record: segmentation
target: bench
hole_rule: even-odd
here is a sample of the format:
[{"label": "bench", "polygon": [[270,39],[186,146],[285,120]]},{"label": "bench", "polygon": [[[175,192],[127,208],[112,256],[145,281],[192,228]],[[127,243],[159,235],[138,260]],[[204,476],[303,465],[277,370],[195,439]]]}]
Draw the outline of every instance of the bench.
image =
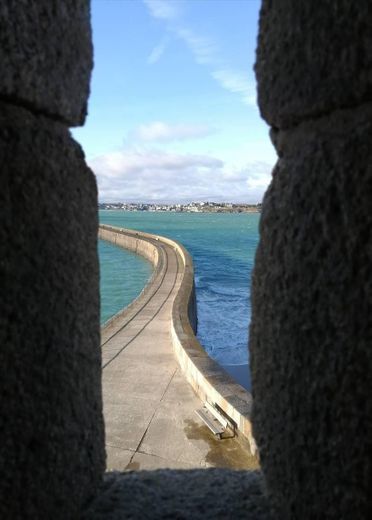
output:
[{"label": "bench", "polygon": [[228,425],[228,421],[223,415],[219,413],[217,409],[207,402],[206,402],[202,408],[195,410],[195,412],[211,431],[215,435],[222,439],[222,435],[226,430]]}]

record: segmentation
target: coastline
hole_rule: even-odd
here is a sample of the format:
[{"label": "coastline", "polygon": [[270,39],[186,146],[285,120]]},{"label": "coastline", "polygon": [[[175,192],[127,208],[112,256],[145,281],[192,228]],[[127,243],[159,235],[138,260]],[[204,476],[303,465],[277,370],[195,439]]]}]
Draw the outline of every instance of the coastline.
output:
[{"label": "coastline", "polygon": [[257,214],[262,213],[260,209],[245,210],[237,211],[226,209],[222,210],[200,210],[196,211],[184,210],[172,210],[158,209],[154,210],[150,209],[151,210],[132,209],[117,207],[103,207],[99,206],[99,210],[112,211],[117,211],[136,212],[141,213],[145,212],[152,213],[176,213],[180,214],[185,213],[222,214]]}]

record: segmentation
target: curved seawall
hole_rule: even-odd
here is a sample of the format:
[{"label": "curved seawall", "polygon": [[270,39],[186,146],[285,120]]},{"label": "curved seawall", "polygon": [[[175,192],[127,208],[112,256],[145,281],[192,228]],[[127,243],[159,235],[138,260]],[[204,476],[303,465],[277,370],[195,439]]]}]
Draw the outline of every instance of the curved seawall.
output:
[{"label": "curved seawall", "polygon": [[[247,440],[252,454],[256,453],[256,445],[252,435],[251,420],[252,397],[250,393],[238,384],[225,372],[223,368],[210,358],[195,336],[197,324],[197,317],[193,265],[191,257],[184,247],[175,241],[159,236],[141,232],[104,225],[100,225],[98,237],[123,247],[143,256],[154,264],[154,272],[148,284],[135,301],[136,306],[151,292],[156,292],[168,267],[165,259],[164,246],[170,247],[176,252],[178,268],[178,289],[172,305],[171,320],[171,326],[172,342],[175,355],[185,377],[201,400],[212,404],[230,419],[235,428],[237,435]],[[120,312],[105,324],[102,329],[102,342],[118,328],[123,318],[133,304]]]},{"label": "curved seawall", "polygon": [[107,241],[142,256],[152,264],[154,268],[152,275],[138,296],[127,306],[106,321],[101,328],[101,336],[104,336],[106,331],[114,327],[115,323],[119,323],[124,316],[129,313],[139,300],[144,298],[147,293],[155,289],[155,286],[160,283],[165,268],[164,255],[163,250],[156,246],[152,240],[145,240],[139,237],[139,233],[128,230],[108,226],[100,225],[98,235],[100,239]]}]

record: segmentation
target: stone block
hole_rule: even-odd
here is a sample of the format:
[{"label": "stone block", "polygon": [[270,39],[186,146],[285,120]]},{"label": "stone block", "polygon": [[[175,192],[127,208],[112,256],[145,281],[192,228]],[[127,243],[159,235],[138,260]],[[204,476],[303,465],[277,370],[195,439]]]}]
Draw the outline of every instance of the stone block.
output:
[{"label": "stone block", "polygon": [[90,0],[3,0],[0,4],[0,62],[1,66],[0,83],[0,99],[30,108],[34,112],[42,113],[65,122],[70,126],[81,125],[85,120],[92,62],[92,50],[90,20]]},{"label": "stone block", "polygon": [[367,518],[371,505],[372,470],[370,453],[372,404],[370,375],[372,370],[372,278],[371,274],[372,256],[372,104],[357,109],[338,111],[328,117],[304,123],[291,130],[279,132],[276,142],[282,156],[274,171],[273,179],[264,200],[260,230],[261,235],[253,277],[252,298],[252,321],[250,333],[250,358],[253,388],[253,432],[259,446],[262,465],[271,497],[279,518],[323,518],[332,519]]},{"label": "stone block", "polygon": [[324,0],[320,2],[304,0],[263,0],[260,17],[260,26],[258,42],[257,61],[255,68],[258,82],[258,100],[262,115],[271,126],[282,128],[289,127],[305,119],[317,117],[338,108],[355,106],[372,99],[372,13],[370,0],[359,0],[355,2],[348,0]]},{"label": "stone block", "polygon": [[96,247],[97,235],[97,196],[94,175],[85,165],[83,153],[63,125],[23,109],[0,103],[0,151],[1,173],[0,208],[0,381],[1,404],[0,417],[0,465],[2,472],[0,487],[0,517],[12,519],[59,518],[77,518],[81,507],[94,493],[104,470],[104,432],[101,396],[101,367],[99,341],[99,277]]},{"label": "stone block", "polygon": [[241,471],[221,469],[181,470],[136,471],[125,473],[110,472],[106,477],[100,493],[83,516],[83,520],[114,520],[124,518],[159,520],[166,519],[205,520],[228,519],[265,520],[272,519],[260,472],[254,471]]}]

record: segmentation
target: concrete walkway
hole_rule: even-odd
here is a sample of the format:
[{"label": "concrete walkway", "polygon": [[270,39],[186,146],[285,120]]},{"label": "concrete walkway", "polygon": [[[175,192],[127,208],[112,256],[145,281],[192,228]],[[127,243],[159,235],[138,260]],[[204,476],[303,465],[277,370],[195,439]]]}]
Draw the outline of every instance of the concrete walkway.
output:
[{"label": "concrete walkway", "polygon": [[162,245],[168,264],[162,279],[131,307],[115,325],[106,327],[102,332],[103,382],[104,411],[106,430],[107,469],[125,470],[176,468],[225,467],[240,469],[257,467],[257,463],[236,439],[217,440],[193,411],[202,405],[183,376],[174,357],[170,330],[172,303],[179,287],[180,278],[178,253],[168,245]]}]

